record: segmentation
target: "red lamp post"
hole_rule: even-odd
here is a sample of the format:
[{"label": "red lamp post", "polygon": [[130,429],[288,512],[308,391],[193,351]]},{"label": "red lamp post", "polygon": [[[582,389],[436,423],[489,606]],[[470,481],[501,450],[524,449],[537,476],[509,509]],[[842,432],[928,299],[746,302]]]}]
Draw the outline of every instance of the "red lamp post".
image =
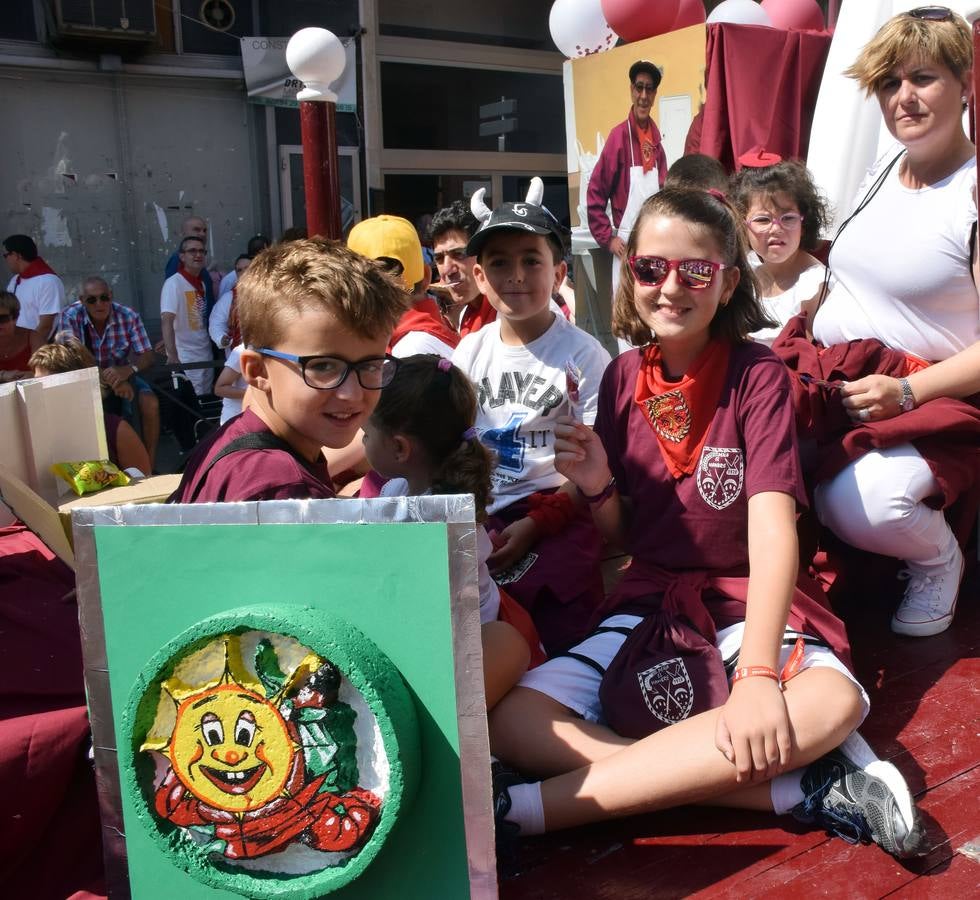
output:
[{"label": "red lamp post", "polygon": [[292,36],[286,48],[286,60],[291,71],[305,86],[297,95],[300,105],[304,182],[308,235],[318,235],[337,240],[341,239],[340,197],[336,131],[336,95],[329,87],[343,75],[346,58],[343,46],[338,38],[326,29],[312,27],[302,29]]}]

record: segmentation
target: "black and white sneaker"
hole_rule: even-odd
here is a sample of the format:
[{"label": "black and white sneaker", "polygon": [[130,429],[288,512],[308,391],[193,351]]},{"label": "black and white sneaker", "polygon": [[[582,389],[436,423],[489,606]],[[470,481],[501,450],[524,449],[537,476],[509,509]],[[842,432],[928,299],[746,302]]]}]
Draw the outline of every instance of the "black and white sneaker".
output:
[{"label": "black and white sneaker", "polygon": [[[820,825],[851,843],[873,842],[898,859],[924,855],[928,850],[912,797],[902,776],[892,764],[875,758],[868,749],[872,760],[860,766],[847,753],[848,745],[846,741],[842,746],[810,764],[804,771],[801,782],[805,799],[792,810],[794,817],[803,822]],[[858,736],[854,735],[863,747],[868,747]]]},{"label": "black and white sneaker", "polygon": [[491,767],[492,793],[495,826],[496,852],[500,872],[503,877],[509,877],[517,873],[517,840],[520,835],[520,826],[516,823],[505,819],[511,808],[509,788],[516,784],[525,783],[526,779],[514,770],[498,760],[494,760]]}]

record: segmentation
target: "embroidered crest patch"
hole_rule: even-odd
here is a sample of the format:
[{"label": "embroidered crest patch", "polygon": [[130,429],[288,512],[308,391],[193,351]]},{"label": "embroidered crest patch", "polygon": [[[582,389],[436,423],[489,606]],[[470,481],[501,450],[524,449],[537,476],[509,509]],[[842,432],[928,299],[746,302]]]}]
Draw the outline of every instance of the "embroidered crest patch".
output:
[{"label": "embroidered crest patch", "polygon": [[706,504],[717,510],[722,510],[731,505],[741,493],[744,480],[744,454],[741,448],[718,448],[705,446],[702,452],[697,473],[697,482],[699,491]]},{"label": "embroidered crest patch", "polygon": [[683,720],[690,714],[694,699],[694,689],[685,664],[682,658],[677,657],[660,663],[637,674],[641,690],[647,707],[656,718],[668,724],[674,724]]},{"label": "embroidered crest patch", "polygon": [[661,438],[676,443],[681,441],[689,434],[691,427],[691,413],[684,397],[680,390],[673,390],[653,397],[645,401],[646,411],[655,431]]}]

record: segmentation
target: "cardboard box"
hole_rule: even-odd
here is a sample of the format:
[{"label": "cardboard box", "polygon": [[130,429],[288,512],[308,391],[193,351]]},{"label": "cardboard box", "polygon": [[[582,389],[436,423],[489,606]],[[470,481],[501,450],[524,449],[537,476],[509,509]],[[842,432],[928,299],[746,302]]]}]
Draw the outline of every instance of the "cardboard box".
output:
[{"label": "cardboard box", "polygon": [[73,494],[58,505],[58,511],[68,538],[72,541],[71,518],[72,510],[81,508],[107,506],[117,506],[164,502],[179,485],[182,476],[178,474],[165,474],[142,479],[125,486],[110,488],[78,497]]},{"label": "cardboard box", "polygon": [[182,477],[178,474],[161,475],[139,480],[123,487],[110,488],[80,497],[73,495],[55,508],[9,470],[0,465],[0,494],[3,500],[21,520],[44,541],[47,546],[67,564],[74,569],[74,561],[71,516],[72,510],[86,507],[117,506],[163,502],[176,488]]}]

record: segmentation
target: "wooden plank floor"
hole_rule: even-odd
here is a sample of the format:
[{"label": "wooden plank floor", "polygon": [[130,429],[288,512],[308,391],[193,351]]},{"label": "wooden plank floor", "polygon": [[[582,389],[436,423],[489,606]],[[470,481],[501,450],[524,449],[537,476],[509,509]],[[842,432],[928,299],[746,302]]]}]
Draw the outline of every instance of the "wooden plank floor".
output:
[{"label": "wooden plank floor", "polygon": [[[914,793],[933,848],[925,858],[902,864],[873,846],[855,846],[795,823],[791,818],[737,811],[683,808],[521,841],[517,875],[500,881],[501,900],[614,900],[643,900],[689,896],[709,898],[762,897],[957,898],[980,897],[980,572],[975,567],[961,590],[959,609],[952,629],[929,639],[904,639],[889,632],[889,617],[900,590],[889,581],[858,586],[838,609],[847,622],[857,672],[871,699],[871,713],[860,731],[879,754],[898,765]],[[613,577],[617,563],[609,560],[606,568]]]}]

